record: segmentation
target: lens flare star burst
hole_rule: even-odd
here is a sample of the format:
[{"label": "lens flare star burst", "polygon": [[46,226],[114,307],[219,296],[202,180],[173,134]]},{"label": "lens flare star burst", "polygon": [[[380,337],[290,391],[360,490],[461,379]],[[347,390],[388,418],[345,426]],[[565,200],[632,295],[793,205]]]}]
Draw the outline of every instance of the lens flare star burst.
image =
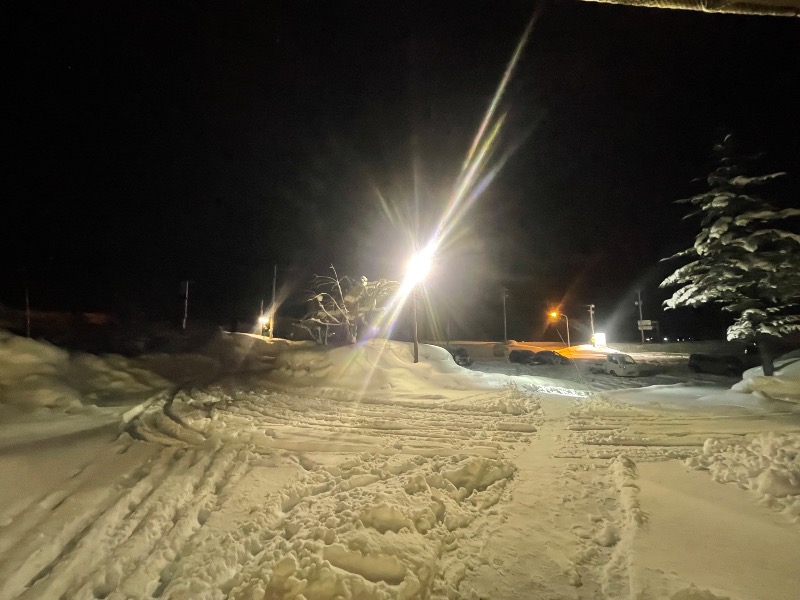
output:
[{"label": "lens flare star burst", "polygon": [[[430,241],[421,248],[417,247],[403,281],[378,326],[383,335],[388,335],[391,326],[395,323],[406,301],[418,286],[423,287],[424,279],[435,257],[451,236],[458,225],[497,175],[515,148],[502,154],[494,164],[489,164],[497,149],[497,142],[508,113],[496,114],[540,12],[538,6],[527,24],[506,67],[503,76],[487,109],[467,154],[451,195],[440,218]],[[433,313],[426,296],[426,307],[428,314]],[[386,211],[386,200],[379,195]],[[416,239],[414,235],[409,235],[412,240]],[[387,214],[392,217],[387,209]]]}]

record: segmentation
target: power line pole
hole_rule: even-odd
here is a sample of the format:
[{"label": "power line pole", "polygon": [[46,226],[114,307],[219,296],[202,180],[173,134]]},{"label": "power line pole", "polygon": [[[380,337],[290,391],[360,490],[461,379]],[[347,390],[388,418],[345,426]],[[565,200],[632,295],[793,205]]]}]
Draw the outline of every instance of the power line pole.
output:
[{"label": "power line pole", "polygon": [[26,317],[26,337],[31,338],[31,316],[29,296],[29,287],[27,277],[27,273],[26,271],[25,288],[25,295]]},{"label": "power line pole", "polygon": [[588,306],[587,304],[589,314],[590,316],[590,324],[592,336],[594,336],[595,332],[594,325],[594,318],[593,320],[595,305],[593,304],[589,304]]},{"label": "power line pole", "polygon": [[270,319],[269,338],[273,340],[274,332],[275,313],[276,307],[275,308],[276,297],[276,290],[277,268],[277,264],[275,264],[273,272],[272,293],[272,301],[270,315]]},{"label": "power line pole", "polygon": [[188,316],[188,308],[189,286],[189,281],[187,280],[183,282],[182,281],[184,289],[184,313],[182,323],[182,329],[185,334],[186,331]]},{"label": "power line pole", "polygon": [[645,340],[644,327],[642,322],[643,320],[641,295],[640,290],[637,289],[637,301],[636,303],[638,307],[639,316],[639,320],[638,325],[641,335],[641,343],[644,344]]},{"label": "power line pole", "polygon": [[507,327],[507,309],[506,302],[508,295],[508,289],[504,287],[502,288],[503,310],[504,336],[504,342],[508,342]]}]

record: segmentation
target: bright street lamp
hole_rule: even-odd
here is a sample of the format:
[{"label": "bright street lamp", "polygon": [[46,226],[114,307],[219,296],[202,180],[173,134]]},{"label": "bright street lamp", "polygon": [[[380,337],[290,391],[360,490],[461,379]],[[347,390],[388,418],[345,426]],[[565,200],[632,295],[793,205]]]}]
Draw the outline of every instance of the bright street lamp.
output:
[{"label": "bright street lamp", "polygon": [[571,347],[570,338],[569,321],[568,316],[564,314],[554,310],[549,313],[549,316],[554,320],[560,317],[564,318],[566,322],[567,336],[567,347]]},{"label": "bright street lamp", "polygon": [[431,245],[422,251],[415,253],[412,257],[407,266],[405,283],[410,291],[412,300],[413,322],[413,363],[419,363],[417,304],[417,287],[422,283],[429,272],[432,264],[433,250]]},{"label": "bright street lamp", "polygon": [[269,315],[263,314],[258,318],[259,325],[261,326],[261,336],[265,335],[265,330],[270,327],[271,323],[271,319]]},{"label": "bright street lamp", "polygon": [[422,251],[415,253],[410,260],[407,266],[406,273],[406,282],[409,287],[413,287],[421,283],[425,278],[429,272],[432,264],[433,253],[431,249],[427,248]]}]

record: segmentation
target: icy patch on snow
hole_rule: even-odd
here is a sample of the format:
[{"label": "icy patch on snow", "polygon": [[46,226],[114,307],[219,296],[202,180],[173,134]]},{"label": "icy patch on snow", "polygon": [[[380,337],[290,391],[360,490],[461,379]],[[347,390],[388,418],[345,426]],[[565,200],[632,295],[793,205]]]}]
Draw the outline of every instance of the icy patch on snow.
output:
[{"label": "icy patch on snow", "polygon": [[790,433],[770,433],[760,434],[746,441],[709,438],[705,443],[701,452],[697,456],[686,459],[685,463],[694,469],[708,470],[714,480],[723,483],[735,483],[741,488],[750,490],[757,494],[765,504],[779,509],[791,520],[800,523],[800,434]]}]

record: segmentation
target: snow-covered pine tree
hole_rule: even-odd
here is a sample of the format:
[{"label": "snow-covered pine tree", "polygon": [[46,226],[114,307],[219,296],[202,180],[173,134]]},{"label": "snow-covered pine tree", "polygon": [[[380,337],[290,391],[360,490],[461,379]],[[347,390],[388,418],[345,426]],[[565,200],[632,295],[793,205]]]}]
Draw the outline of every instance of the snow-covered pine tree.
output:
[{"label": "snow-covered pine tree", "polygon": [[786,173],[777,173],[755,176],[745,176],[745,167],[753,158],[735,156],[732,136],[728,135],[713,148],[719,164],[707,179],[709,190],[678,202],[691,204],[694,208],[685,218],[700,216],[701,228],[693,246],[665,260],[678,257],[690,258],[691,262],[679,268],[662,282],[661,287],[681,286],[664,304],[668,308],[716,303],[737,317],[726,333],[729,340],[738,339],[757,342],[765,375],[774,373],[770,340],[800,329],[800,237],[797,225],[800,208],[778,208],[753,192],[755,188]]}]

